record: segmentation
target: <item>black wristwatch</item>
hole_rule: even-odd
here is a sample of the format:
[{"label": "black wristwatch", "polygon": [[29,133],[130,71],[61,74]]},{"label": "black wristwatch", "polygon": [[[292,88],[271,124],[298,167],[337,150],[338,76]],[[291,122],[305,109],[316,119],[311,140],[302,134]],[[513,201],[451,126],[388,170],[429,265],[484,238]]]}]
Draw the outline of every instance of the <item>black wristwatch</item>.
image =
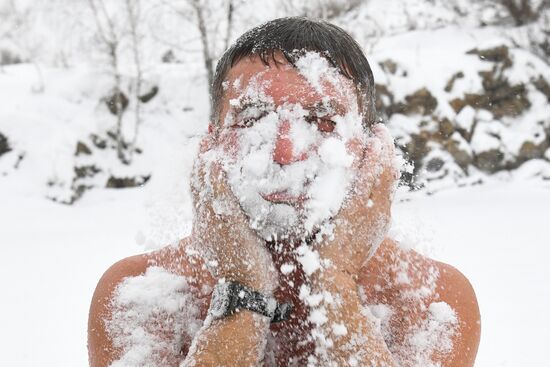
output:
[{"label": "black wristwatch", "polygon": [[291,303],[278,304],[275,298],[264,295],[240,283],[231,282],[217,283],[213,291],[211,299],[210,307],[208,312],[213,318],[218,319],[232,315],[240,309],[244,309],[255,312],[270,318],[271,323],[281,322],[287,320],[291,312],[293,307]]}]

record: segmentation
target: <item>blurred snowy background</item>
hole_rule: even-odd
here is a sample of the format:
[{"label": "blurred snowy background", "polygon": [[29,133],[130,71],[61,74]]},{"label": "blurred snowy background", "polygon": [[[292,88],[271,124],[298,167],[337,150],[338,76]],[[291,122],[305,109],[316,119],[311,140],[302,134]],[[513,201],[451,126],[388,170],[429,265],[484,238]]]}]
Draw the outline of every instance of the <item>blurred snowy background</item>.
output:
[{"label": "blurred snowy background", "polygon": [[550,327],[546,312],[550,307],[550,61],[550,0],[147,0],[0,0],[0,247],[1,251],[0,366],[87,366],[86,335],[87,310],[95,284],[105,269],[117,259],[171,243],[188,234],[192,215],[187,184],[199,140],[206,130],[210,111],[207,87],[216,62],[226,47],[244,31],[267,20],[286,15],[303,15],[330,20],[352,34],[365,50],[376,78],[378,109],[412,168],[405,172],[396,202],[392,234],[406,245],[459,268],[470,279],[477,292],[482,314],[482,339],[476,366],[545,366]]}]

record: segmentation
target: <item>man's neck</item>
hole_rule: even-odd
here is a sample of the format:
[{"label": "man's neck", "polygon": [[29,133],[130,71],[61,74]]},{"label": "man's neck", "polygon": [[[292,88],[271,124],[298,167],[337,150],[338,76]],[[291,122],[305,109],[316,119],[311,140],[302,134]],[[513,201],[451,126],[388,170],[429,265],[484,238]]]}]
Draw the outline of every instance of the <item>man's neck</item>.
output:
[{"label": "man's neck", "polygon": [[301,315],[300,319],[304,319],[308,312],[307,308],[300,299],[300,290],[302,285],[307,283],[307,277],[303,270],[302,266],[297,257],[296,249],[301,245],[302,241],[281,241],[276,243],[267,241],[266,245],[271,252],[273,263],[278,273],[279,281],[279,285],[275,293],[276,298],[281,302],[291,302],[294,306],[293,314],[296,316]]}]

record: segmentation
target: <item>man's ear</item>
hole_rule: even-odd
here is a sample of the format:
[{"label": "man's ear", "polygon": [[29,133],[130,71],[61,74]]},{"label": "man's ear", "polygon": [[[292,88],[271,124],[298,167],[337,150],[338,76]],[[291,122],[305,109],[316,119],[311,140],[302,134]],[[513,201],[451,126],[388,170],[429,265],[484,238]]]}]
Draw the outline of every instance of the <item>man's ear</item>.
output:
[{"label": "man's ear", "polygon": [[211,134],[214,132],[214,126],[212,122],[210,121],[208,124],[208,133]]}]

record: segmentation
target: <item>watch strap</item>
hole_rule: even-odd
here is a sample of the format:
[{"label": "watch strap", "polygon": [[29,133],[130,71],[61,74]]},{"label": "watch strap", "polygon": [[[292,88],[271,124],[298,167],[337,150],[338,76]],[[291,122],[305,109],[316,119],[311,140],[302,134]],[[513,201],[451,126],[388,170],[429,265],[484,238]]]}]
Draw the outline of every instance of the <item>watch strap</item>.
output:
[{"label": "watch strap", "polygon": [[212,297],[209,313],[218,318],[229,316],[241,309],[245,309],[268,317],[272,323],[281,322],[287,320],[290,315],[293,307],[291,303],[278,304],[275,298],[267,296],[250,288],[238,282],[225,282],[216,284]]}]

